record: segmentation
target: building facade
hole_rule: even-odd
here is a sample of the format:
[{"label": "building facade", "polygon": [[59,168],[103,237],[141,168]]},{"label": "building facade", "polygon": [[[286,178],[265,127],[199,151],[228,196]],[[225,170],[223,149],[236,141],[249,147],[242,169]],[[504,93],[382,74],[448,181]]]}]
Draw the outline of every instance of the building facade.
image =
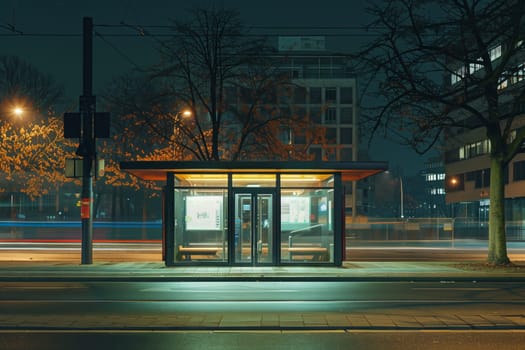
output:
[{"label": "building facade", "polygon": [[[487,224],[490,207],[490,159],[491,145],[484,127],[470,129],[458,129],[450,130],[446,133],[444,158],[446,174],[446,201],[452,205],[452,214],[461,222],[470,227],[477,228],[477,238],[487,238]],[[505,187],[505,214],[507,225],[507,236],[509,240],[516,239],[525,239],[523,225],[525,218],[525,146],[523,144],[521,150],[510,162],[506,168],[504,177]],[[507,64],[507,70],[501,73],[498,83],[499,105],[501,116],[507,113],[514,118],[510,126],[510,138],[515,137],[517,131],[525,127],[525,103],[516,104],[516,93],[524,89],[525,79],[525,55],[519,53]],[[461,65],[450,73],[450,80],[451,87],[461,83],[466,76],[479,74],[483,67],[473,63],[469,65]],[[498,65],[508,47],[505,42],[489,49],[489,56],[494,65]],[[473,99],[472,103],[476,108],[483,110],[482,100]],[[462,122],[475,125],[476,119],[463,118]],[[504,117],[500,122],[500,127],[505,128],[507,121]],[[523,47],[523,42],[518,42],[516,48]]]},{"label": "building facade", "polygon": [[[350,59],[348,55],[332,53],[326,49],[326,42],[324,37],[315,36],[311,37],[279,37],[277,45],[278,51],[272,58],[281,73],[285,74],[291,81],[295,87],[294,99],[292,105],[293,113],[310,118],[313,122],[326,130],[326,144],[311,144],[308,151],[316,161],[324,160],[335,161],[357,161],[359,157],[359,120],[358,116],[357,79],[350,66]],[[358,213],[366,213],[369,207],[368,184],[349,183],[345,185],[346,197],[346,211],[348,215],[354,216]],[[307,142],[303,136],[290,134],[289,142],[295,144]]]}]

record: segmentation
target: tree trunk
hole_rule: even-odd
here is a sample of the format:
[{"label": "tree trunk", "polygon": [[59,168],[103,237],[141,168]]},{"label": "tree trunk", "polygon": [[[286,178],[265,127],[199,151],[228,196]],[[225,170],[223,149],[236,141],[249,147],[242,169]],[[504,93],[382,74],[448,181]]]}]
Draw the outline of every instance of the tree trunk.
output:
[{"label": "tree trunk", "polygon": [[505,224],[505,216],[504,189],[505,185],[504,176],[504,162],[494,156],[491,157],[490,178],[490,199],[489,222],[489,240],[488,261],[490,264],[501,265],[511,263],[507,255]]}]

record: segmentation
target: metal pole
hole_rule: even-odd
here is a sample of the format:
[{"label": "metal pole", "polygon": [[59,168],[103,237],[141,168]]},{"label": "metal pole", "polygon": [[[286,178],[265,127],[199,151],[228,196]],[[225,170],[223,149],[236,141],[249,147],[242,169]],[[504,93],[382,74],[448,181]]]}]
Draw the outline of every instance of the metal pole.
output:
[{"label": "metal pole", "polygon": [[81,264],[92,264],[93,234],[93,193],[92,168],[95,155],[95,145],[93,124],[95,107],[95,98],[92,94],[92,48],[93,22],[91,17],[83,17],[83,96],[80,97],[80,111],[82,118],[82,137],[80,145],[80,152],[83,157],[81,205],[82,240],[81,253]]},{"label": "metal pole", "polygon": [[404,218],[404,199],[403,182],[401,175],[399,178],[400,182],[400,217],[403,218]]}]

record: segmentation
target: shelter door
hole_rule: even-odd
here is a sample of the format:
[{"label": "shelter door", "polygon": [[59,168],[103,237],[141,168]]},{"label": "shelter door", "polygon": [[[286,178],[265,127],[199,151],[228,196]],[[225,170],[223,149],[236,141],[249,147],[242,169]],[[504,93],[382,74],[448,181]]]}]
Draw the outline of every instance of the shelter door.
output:
[{"label": "shelter door", "polygon": [[265,191],[261,191],[261,189],[239,189],[234,191],[235,216],[234,259],[234,263],[248,263],[253,265],[274,263],[274,208],[274,195],[271,190]]}]

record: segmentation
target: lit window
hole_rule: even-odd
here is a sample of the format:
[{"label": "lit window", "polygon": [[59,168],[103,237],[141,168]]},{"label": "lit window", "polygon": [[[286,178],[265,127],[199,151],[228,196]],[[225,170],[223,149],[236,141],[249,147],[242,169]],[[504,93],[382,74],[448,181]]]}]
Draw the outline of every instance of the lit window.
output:
[{"label": "lit window", "polygon": [[519,82],[525,79],[525,63],[517,67],[516,72],[512,75],[511,79],[511,83],[514,84]]},{"label": "lit window", "polygon": [[457,83],[462,80],[465,76],[466,70],[464,66],[462,66],[453,72],[451,76],[451,84],[453,84]]},{"label": "lit window", "polygon": [[465,159],[465,147],[460,147],[459,150],[459,159]]},{"label": "lit window", "polygon": [[502,48],[501,45],[498,45],[490,50],[489,53],[491,61],[493,61],[500,57],[502,52]]},{"label": "lit window", "polygon": [[470,63],[469,66],[469,73],[472,74],[479,70],[483,68],[483,65],[478,63]]},{"label": "lit window", "polygon": [[498,90],[501,90],[507,88],[508,84],[507,74],[505,72],[499,77],[498,82]]}]

